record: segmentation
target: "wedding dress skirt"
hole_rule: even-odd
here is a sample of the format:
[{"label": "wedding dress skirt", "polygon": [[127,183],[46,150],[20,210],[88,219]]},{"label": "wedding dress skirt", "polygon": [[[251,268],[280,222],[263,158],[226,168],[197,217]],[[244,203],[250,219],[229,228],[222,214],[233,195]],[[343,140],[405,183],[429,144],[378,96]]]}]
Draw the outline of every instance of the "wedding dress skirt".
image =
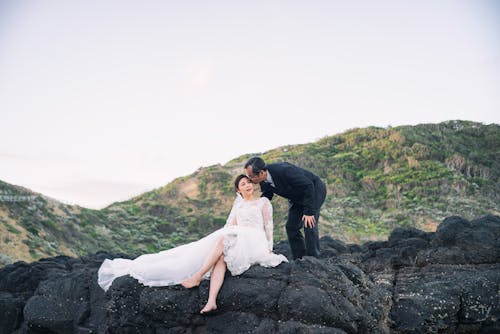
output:
[{"label": "wedding dress skirt", "polygon": [[[272,253],[272,233],[270,241],[264,228],[262,219],[256,219],[255,211],[261,210],[266,204],[267,199],[251,201],[257,203],[235,203],[229,219],[225,227],[215,231],[199,240],[170,249],[151,254],[142,255],[133,260],[118,258],[112,260],[108,259],[104,260],[98,272],[98,283],[105,291],[109,289],[114,279],[127,274],[135,278],[145,286],[163,286],[179,284],[197,272],[202,266],[207,257],[214,248],[219,238],[223,236],[223,253],[227,268],[233,276],[241,274],[252,265],[256,264],[267,267],[274,267],[283,262],[289,262],[284,255]],[[211,273],[211,269],[203,278],[208,279]],[[239,218],[237,225],[233,224],[237,218]],[[269,220],[266,226],[269,228]],[[270,227],[272,232],[272,221]]]}]

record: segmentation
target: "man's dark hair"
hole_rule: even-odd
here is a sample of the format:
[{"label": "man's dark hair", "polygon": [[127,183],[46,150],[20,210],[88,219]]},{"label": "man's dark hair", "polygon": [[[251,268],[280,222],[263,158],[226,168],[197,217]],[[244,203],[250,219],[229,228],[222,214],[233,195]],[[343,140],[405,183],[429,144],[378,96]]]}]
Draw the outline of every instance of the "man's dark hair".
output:
[{"label": "man's dark hair", "polygon": [[252,157],[245,163],[244,167],[245,169],[249,166],[253,167],[252,168],[252,173],[257,174],[261,171],[263,170],[267,170],[266,164],[265,163],[263,159],[259,157]]}]

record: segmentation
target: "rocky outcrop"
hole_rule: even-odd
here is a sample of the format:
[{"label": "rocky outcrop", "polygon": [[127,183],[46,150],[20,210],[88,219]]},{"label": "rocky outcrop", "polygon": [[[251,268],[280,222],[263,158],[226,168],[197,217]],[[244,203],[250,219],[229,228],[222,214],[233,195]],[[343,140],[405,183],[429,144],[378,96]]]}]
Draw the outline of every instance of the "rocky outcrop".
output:
[{"label": "rocky outcrop", "polygon": [[[0,333],[496,333],[500,332],[500,216],[488,216],[472,221],[452,217],[445,219],[434,234],[411,228],[396,228],[387,241],[369,242],[362,245],[346,244],[328,237],[321,238],[322,259],[307,257],[271,269],[255,266],[239,277],[227,276],[218,299],[218,313],[211,316],[202,316],[198,313],[208,296],[208,281],[203,281],[200,287],[188,290],[178,286],[149,288],[145,287],[129,276],[118,277],[106,294],[96,283],[97,270],[105,257],[127,257],[122,254],[113,255],[102,252],[78,259],[63,256],[46,259],[30,264],[19,262],[7,266],[0,271]],[[288,245],[284,242],[276,244],[276,251],[288,255]]]},{"label": "rocky outcrop", "polygon": [[477,177],[485,179],[489,179],[492,175],[491,171],[488,167],[481,166],[468,162],[465,158],[457,154],[445,159],[445,163],[450,169],[461,173],[470,178],[473,177]]}]

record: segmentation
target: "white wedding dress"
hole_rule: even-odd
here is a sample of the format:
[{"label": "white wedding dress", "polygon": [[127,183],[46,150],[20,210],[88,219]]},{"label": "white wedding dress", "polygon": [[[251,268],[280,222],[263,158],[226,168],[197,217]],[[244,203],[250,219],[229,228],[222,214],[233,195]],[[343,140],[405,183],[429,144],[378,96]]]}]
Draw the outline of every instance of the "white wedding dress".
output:
[{"label": "white wedding dress", "polygon": [[[145,286],[163,286],[179,284],[197,272],[200,268],[220,237],[224,237],[223,247],[224,258],[228,269],[233,276],[241,274],[252,265],[257,264],[267,267],[274,267],[283,262],[289,262],[284,255],[273,253],[273,230],[272,205],[266,197],[262,197],[257,200],[245,200],[237,196],[224,227],[196,241],[156,253],[142,255],[133,260],[118,258],[112,260],[105,259],[98,272],[98,283],[106,292],[115,278],[129,274]],[[210,270],[203,278],[208,280],[211,272]]]}]

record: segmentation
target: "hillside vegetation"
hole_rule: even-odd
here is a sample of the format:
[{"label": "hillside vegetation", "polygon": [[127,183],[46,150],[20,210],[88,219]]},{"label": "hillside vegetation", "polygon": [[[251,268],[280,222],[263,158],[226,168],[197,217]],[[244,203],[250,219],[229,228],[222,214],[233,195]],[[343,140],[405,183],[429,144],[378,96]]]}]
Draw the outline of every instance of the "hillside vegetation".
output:
[{"label": "hillside vegetation", "polygon": [[[125,201],[115,203],[101,210],[93,210],[63,204],[25,189],[0,182],[0,190],[4,193],[35,197],[28,201],[0,201],[0,252],[13,259],[37,259],[43,256],[61,254],[83,254],[101,249],[114,252],[135,253],[153,252],[194,240],[223,226],[234,198],[233,181],[235,176],[243,171],[243,164],[251,155],[260,155],[268,162],[287,161],[308,169],[319,175],[327,183],[328,193],[321,213],[320,232],[348,242],[385,239],[396,226],[412,226],[433,232],[444,217],[456,215],[469,219],[487,214],[500,214],[500,126],[495,124],[486,125],[468,121],[450,121],[437,124],[426,124],[388,128],[373,127],[354,129],[306,144],[279,147],[266,152],[242,155],[225,164],[201,168],[191,175],[181,177],[168,184]],[[286,200],[274,197],[275,240],[286,239],[284,224],[288,205]]]}]

